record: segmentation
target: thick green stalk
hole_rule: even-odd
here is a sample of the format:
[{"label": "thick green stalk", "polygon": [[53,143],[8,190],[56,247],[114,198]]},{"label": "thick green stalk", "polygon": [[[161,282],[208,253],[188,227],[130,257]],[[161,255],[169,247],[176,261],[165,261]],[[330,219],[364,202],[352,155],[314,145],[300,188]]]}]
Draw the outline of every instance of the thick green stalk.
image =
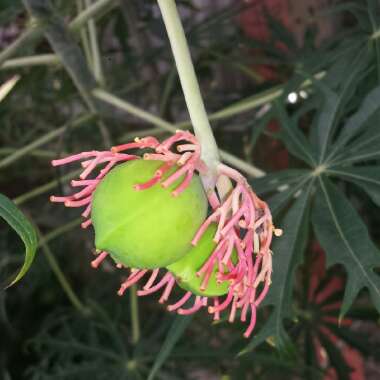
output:
[{"label": "thick green stalk", "polygon": [[170,42],[186,102],[194,130],[202,148],[202,158],[211,171],[215,173],[219,158],[218,149],[207,115],[196,76],[189,49],[180,18],[174,0],[158,0],[158,4],[161,11],[164,22]]}]

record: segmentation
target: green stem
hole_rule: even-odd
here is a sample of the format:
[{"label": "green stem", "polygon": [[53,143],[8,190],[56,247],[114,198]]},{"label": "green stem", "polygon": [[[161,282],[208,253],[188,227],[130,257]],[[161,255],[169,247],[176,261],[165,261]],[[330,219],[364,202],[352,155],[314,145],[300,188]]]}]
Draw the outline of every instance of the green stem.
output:
[{"label": "green stem", "polygon": [[18,58],[10,59],[4,62],[0,67],[1,70],[14,69],[33,66],[46,65],[60,65],[60,61],[55,54],[42,54],[40,55],[27,56]]},{"label": "green stem", "polygon": [[63,225],[62,225],[43,236],[39,242],[39,246],[42,247],[44,243],[49,243],[49,242],[79,226],[83,221],[83,218],[77,218],[73,220]]},{"label": "green stem", "polygon": [[30,200],[55,188],[59,183],[63,183],[68,180],[77,177],[83,169],[81,169],[74,171],[70,172],[58,180],[53,180],[47,183],[37,187],[13,199],[13,201],[16,205],[20,205]]},{"label": "green stem", "polygon": [[25,146],[19,149],[9,156],[0,161],[0,169],[5,167],[39,147],[56,138],[63,134],[67,130],[70,128],[74,129],[83,125],[90,121],[94,118],[94,115],[87,114],[79,117],[77,119],[57,129],[52,131],[37,139]]},{"label": "green stem", "polygon": [[211,171],[215,173],[219,158],[218,149],[207,115],[196,76],[189,49],[180,18],[174,0],[158,0],[158,4],[161,11],[164,22],[170,42],[184,94],[186,102],[195,133],[202,147],[202,158]]},{"label": "green stem", "polygon": [[90,19],[94,19],[107,9],[112,8],[117,5],[116,0],[99,0],[88,7],[82,12],[71,22],[69,26],[70,30],[75,32],[83,27]]},{"label": "green stem", "polygon": [[[93,66],[92,61],[92,57],[89,40],[87,28],[82,27],[81,29],[80,27],[80,35],[85,57],[88,64],[91,69]],[[81,0],[77,0],[77,6],[79,14],[82,14],[83,10],[83,1]]]},{"label": "green stem", "polygon": [[42,28],[35,26],[31,26],[22,33],[19,37],[0,53],[0,66],[9,58],[14,55],[17,51],[28,45],[38,37],[42,36]]},{"label": "green stem", "polygon": [[[56,152],[47,150],[37,149],[30,152],[29,151],[29,155],[36,157],[47,159],[45,158],[53,158],[56,156]],[[0,155],[7,155],[12,154],[17,151],[18,151],[19,148],[0,148]]]},{"label": "green stem", "polygon": [[[93,73],[96,80],[101,86],[105,86],[105,79],[103,73],[100,51],[98,42],[96,26],[94,19],[90,18],[88,21],[88,28],[90,39],[90,44],[92,56],[92,63]],[[85,0],[86,8],[89,8],[92,4],[91,0]]]},{"label": "green stem", "polygon": [[[209,120],[215,121],[231,117],[247,112],[264,105],[272,102],[278,98],[283,95],[285,85],[279,85],[271,88],[249,97],[238,101],[224,108],[209,115]],[[178,128],[187,128],[192,125],[190,121],[184,121],[177,124]],[[300,89],[306,88],[312,86],[312,81],[308,79],[303,82],[299,88]],[[321,80],[326,74],[326,72],[322,71],[314,75],[314,79]]]},{"label": "green stem", "polygon": [[66,295],[74,307],[84,316],[89,315],[89,310],[80,300],[73,290],[70,284],[63,273],[57,261],[51,251],[49,246],[46,241],[46,240],[39,230],[38,232],[40,237],[39,242],[40,240],[40,245],[45,256],[49,264],[49,265],[56,277]]},{"label": "green stem", "polygon": [[130,310],[131,314],[132,334],[132,343],[135,345],[139,342],[140,338],[140,328],[139,315],[138,304],[137,289],[136,285],[133,285],[130,289]]}]

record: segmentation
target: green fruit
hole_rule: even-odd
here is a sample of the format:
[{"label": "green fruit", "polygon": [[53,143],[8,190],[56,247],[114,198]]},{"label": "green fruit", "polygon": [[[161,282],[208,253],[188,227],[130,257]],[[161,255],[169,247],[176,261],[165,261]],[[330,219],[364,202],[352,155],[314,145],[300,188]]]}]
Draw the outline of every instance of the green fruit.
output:
[{"label": "green fruit", "polygon": [[[202,185],[198,176],[194,175],[189,186],[178,197],[172,197],[171,192],[183,181],[182,177],[166,189],[157,184],[145,190],[135,191],[134,185],[144,183],[151,179],[163,163],[159,161],[135,160],[120,165],[113,169],[100,183],[94,193],[92,205],[92,221],[95,231],[95,244],[97,249],[107,251],[115,261],[129,267],[149,269],[164,267],[182,258],[191,247],[191,241],[206,216],[208,204]],[[170,170],[164,179],[174,172],[177,167]]]},{"label": "green fruit", "polygon": [[[213,240],[217,227],[214,223],[209,227],[196,245],[180,260],[166,267],[168,270],[175,275],[178,285],[185,290],[190,291],[196,295],[206,296],[210,297],[215,296],[220,296],[228,293],[229,283],[227,280],[219,284],[216,279],[217,265],[216,263],[209,279],[206,289],[203,292],[200,288],[203,281],[203,276],[197,276],[196,274],[206,262],[211,255],[217,245]],[[233,257],[236,257],[236,251],[233,252]]]}]

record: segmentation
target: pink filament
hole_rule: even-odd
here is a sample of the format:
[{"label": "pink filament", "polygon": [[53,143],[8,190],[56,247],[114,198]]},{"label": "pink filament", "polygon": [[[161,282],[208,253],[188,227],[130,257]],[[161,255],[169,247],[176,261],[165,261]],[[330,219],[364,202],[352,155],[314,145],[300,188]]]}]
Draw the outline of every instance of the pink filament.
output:
[{"label": "pink filament", "polygon": [[181,299],[174,304],[170,305],[167,307],[168,311],[174,311],[183,306],[192,295],[193,294],[189,291],[187,291]]},{"label": "pink filament", "polygon": [[138,271],[131,273],[127,280],[122,283],[118,293],[119,296],[122,296],[127,289],[131,286],[136,283],[146,274],[147,270],[138,270]]},{"label": "pink filament", "polygon": [[99,266],[105,259],[108,255],[108,253],[104,251],[100,253],[96,259],[91,262],[91,266],[95,269],[97,269]]},{"label": "pink filament", "polygon": [[203,298],[200,296],[196,296],[194,304],[191,308],[187,309],[179,308],[177,312],[181,315],[189,315],[194,313],[200,309],[203,305]]}]

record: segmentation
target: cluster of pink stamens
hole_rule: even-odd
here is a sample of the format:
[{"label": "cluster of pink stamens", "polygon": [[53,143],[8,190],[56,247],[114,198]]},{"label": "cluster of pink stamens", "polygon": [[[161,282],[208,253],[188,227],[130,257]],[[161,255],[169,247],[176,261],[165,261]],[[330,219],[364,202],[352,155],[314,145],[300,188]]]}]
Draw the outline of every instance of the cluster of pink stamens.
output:
[{"label": "cluster of pink stamens", "polygon": [[[167,309],[184,315],[193,313],[204,307],[208,307],[209,313],[213,314],[215,320],[220,319],[220,313],[230,308],[228,321],[233,322],[240,309],[240,320],[245,322],[250,312],[249,325],[244,334],[247,338],[252,332],[256,322],[256,310],[268,292],[271,281],[272,267],[272,253],[270,249],[273,233],[279,237],[282,231],[274,228],[270,211],[266,203],[259,199],[252,190],[247,181],[239,172],[223,164],[218,164],[217,176],[228,178],[232,189],[222,198],[217,189],[207,192],[212,213],[204,222],[194,237],[192,243],[194,247],[211,224],[216,224],[217,228],[214,238],[216,247],[196,274],[201,280],[200,292],[205,291],[216,267],[216,278],[218,283],[229,283],[228,293],[223,297],[196,296],[192,305],[187,305],[193,294],[187,290],[179,300],[169,305]],[[180,131],[161,143],[153,137],[137,138],[135,142],[117,146],[106,152],[85,152],[59,160],[52,161],[53,166],[62,165],[81,160],[84,171],[79,175],[80,180],[71,182],[73,187],[82,187],[80,191],[72,195],[64,197],[51,197],[52,202],[62,202],[68,207],[85,207],[83,229],[91,224],[91,205],[92,195],[97,185],[108,172],[118,163],[140,158],[123,152],[133,149],[152,149],[153,153],[144,153],[144,160],[157,160],[162,162],[162,166],[158,169],[150,180],[145,183],[134,185],[137,191],[144,190],[158,184],[166,188],[181,178],[180,184],[172,191],[172,196],[179,196],[188,186],[195,172],[202,176],[208,169],[201,159],[200,146],[194,135],[186,131]],[[159,302],[166,303],[176,283],[176,277],[169,272],[162,274],[160,269],[149,270],[132,268],[130,274],[122,284],[118,294],[122,295],[131,286],[146,276],[146,282],[138,292],[141,297],[163,290]],[[107,256],[107,252],[100,252],[91,265],[96,269]],[[164,175],[176,165],[176,169],[165,179]],[[93,175],[95,169],[99,170]]]}]

